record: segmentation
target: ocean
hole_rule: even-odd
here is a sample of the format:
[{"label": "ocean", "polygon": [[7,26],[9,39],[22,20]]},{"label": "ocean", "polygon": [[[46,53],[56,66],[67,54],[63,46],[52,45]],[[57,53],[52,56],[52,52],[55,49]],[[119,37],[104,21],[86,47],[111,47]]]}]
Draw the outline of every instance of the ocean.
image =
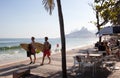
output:
[{"label": "ocean", "polygon": [[[27,38],[0,38],[0,60],[1,64],[4,64],[9,63],[14,61],[18,61],[28,59],[27,54],[26,56],[26,51],[20,47],[20,44],[23,43],[30,43],[31,41],[31,39]],[[95,44],[98,40],[98,37],[89,37],[91,38],[87,37],[89,38],[66,38],[66,50],[72,49],[77,47],[81,47],[89,45],[94,45],[94,42]],[[57,49],[56,45],[59,44],[59,50],[61,47],[61,42],[60,38],[49,38],[49,42],[50,42],[52,46],[51,51],[52,49],[52,53],[56,53],[58,48]],[[34,40],[37,42],[44,43],[44,38],[38,38]],[[41,52],[37,54],[37,57],[41,57],[42,56],[42,52]]]}]

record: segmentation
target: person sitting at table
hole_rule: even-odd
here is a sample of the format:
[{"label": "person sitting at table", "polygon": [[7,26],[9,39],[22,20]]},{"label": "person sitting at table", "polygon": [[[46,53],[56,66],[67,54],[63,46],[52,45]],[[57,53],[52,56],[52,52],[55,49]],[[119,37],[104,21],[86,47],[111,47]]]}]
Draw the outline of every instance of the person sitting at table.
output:
[{"label": "person sitting at table", "polygon": [[105,51],[106,50],[105,46],[103,42],[101,42],[98,47],[98,51]]},{"label": "person sitting at table", "polygon": [[106,54],[109,55],[110,55],[110,51],[111,52],[109,45],[108,47],[108,42],[104,42],[104,43],[106,50]]},{"label": "person sitting at table", "polygon": [[103,42],[101,42],[98,47],[99,54],[100,53],[104,54],[102,55],[105,56],[106,56],[106,48]]},{"label": "person sitting at table", "polygon": [[118,40],[117,38],[116,42],[116,46],[119,47],[120,45],[119,41]]},{"label": "person sitting at table", "polygon": [[99,44],[101,43],[97,41],[94,46],[96,48],[98,48]]}]

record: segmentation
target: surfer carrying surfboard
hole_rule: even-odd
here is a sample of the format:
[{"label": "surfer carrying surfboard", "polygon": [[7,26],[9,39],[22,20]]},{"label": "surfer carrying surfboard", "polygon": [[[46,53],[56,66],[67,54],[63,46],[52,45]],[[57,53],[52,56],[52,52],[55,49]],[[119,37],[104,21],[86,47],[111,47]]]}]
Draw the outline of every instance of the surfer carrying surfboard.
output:
[{"label": "surfer carrying surfboard", "polygon": [[[34,64],[36,60],[36,53],[40,53],[42,51],[43,53],[44,45],[42,43],[36,42],[35,43],[35,38],[33,37],[31,37],[31,40],[32,42],[28,44],[29,43],[21,43],[20,45],[22,49],[23,47],[24,51],[25,49],[27,53],[27,57],[31,58],[30,59],[30,64],[33,63]],[[34,55],[34,59],[33,60],[31,55]]]},{"label": "surfer carrying surfboard", "polygon": [[[32,62],[34,64],[36,60],[36,55],[35,48],[36,50],[34,43],[35,45],[35,38],[33,37],[31,37],[31,41],[32,41],[28,46],[29,51],[27,53],[28,58],[29,56],[31,63],[30,61],[30,65]],[[31,55],[35,56],[34,57],[34,61],[32,61],[32,59]]]},{"label": "surfer carrying surfboard", "polygon": [[50,53],[51,45],[48,41],[48,37],[45,37],[44,47],[43,51],[43,55],[42,62],[40,65],[43,65],[44,64],[44,60],[45,56],[47,56],[49,60],[48,64],[52,63],[51,62],[51,57],[50,59],[51,51]]}]

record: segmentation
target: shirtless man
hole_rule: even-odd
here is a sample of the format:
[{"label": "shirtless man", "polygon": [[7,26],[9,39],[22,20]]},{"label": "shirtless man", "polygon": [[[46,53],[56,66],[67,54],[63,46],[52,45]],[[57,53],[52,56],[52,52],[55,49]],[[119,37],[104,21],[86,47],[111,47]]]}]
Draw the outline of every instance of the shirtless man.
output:
[{"label": "shirtless man", "polygon": [[[31,41],[33,41],[29,44],[28,48],[29,50],[27,53],[28,58],[29,57],[31,62],[29,63],[32,64],[33,63],[34,64],[36,60],[36,55],[34,43],[35,43],[35,38],[33,37],[31,37]],[[31,55],[35,56],[34,57],[34,62],[32,59]]]},{"label": "shirtless man", "polygon": [[45,64],[44,63],[44,59],[46,55],[47,56],[49,60],[48,64],[52,63],[51,62],[51,58],[50,57],[51,51],[50,53],[51,46],[49,42],[48,41],[48,37],[45,37],[44,48],[43,52],[43,56],[41,65]]}]

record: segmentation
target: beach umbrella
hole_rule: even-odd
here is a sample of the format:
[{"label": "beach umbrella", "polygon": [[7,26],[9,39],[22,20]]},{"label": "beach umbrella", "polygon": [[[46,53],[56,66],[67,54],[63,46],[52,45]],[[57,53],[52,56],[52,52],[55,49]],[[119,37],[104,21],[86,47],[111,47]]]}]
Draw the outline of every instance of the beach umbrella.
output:
[{"label": "beach umbrella", "polygon": [[106,27],[105,27],[98,32],[97,34],[99,34],[99,36],[108,35],[120,34],[120,26],[108,26]]},{"label": "beach umbrella", "polygon": [[109,26],[107,27],[105,27],[98,32],[99,36],[108,35],[114,34],[113,33],[113,27]]}]

